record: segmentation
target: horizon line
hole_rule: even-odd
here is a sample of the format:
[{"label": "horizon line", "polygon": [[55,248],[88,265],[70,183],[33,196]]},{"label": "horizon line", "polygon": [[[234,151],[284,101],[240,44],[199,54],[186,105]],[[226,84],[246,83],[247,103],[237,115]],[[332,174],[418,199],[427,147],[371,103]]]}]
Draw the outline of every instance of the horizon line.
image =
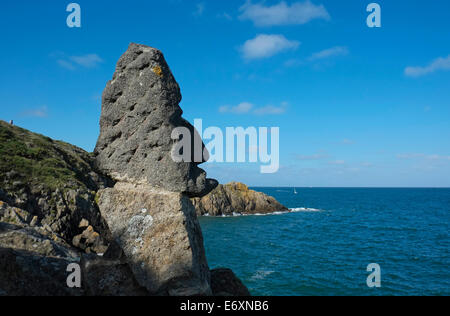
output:
[{"label": "horizon line", "polygon": [[298,188],[302,189],[319,188],[330,188],[355,189],[450,189],[450,187],[442,187],[438,186],[434,187],[430,186],[426,187],[412,186],[413,187],[393,186],[385,186],[387,187],[379,186],[260,186],[248,185],[248,187],[253,188]]}]

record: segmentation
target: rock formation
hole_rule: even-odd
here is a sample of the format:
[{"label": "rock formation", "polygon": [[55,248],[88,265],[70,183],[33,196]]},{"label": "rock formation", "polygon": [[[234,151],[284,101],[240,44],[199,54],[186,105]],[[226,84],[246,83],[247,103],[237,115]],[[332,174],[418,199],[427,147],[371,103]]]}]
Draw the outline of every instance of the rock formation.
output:
[{"label": "rock formation", "polygon": [[173,295],[178,296],[211,295],[209,271],[203,246],[203,239],[200,227],[193,207],[188,197],[181,193],[171,192],[144,185],[135,185],[128,183],[119,183],[113,188],[100,191],[99,205],[115,239],[124,251],[131,268],[140,285],[144,287],[151,293],[157,295]]},{"label": "rock formation", "polygon": [[235,275],[232,270],[224,268],[219,268],[211,271],[211,286],[214,296],[242,296],[250,296],[250,293],[246,286]]},{"label": "rock formation", "polygon": [[[192,132],[193,144],[204,148],[192,126],[181,117],[182,112],[178,104],[181,99],[179,88],[161,52],[147,46],[132,44],[120,59],[112,81],[108,83],[103,96],[100,137],[94,154],[90,154],[77,147],[39,135],[0,121],[0,295],[209,295],[213,294],[240,295],[248,292],[243,284],[229,270],[210,273],[205,255],[202,234],[191,198],[200,198],[216,187],[217,181],[206,178],[206,173],[197,166],[203,161],[175,162],[172,158],[173,149],[182,139],[171,139],[172,129],[183,126]],[[74,263],[81,265],[82,288],[67,288],[67,266]]]},{"label": "rock formation", "polygon": [[206,179],[206,173],[197,166],[204,161],[195,162],[193,155],[191,160],[186,162],[175,162],[172,155],[179,139],[172,140],[172,131],[178,127],[184,127],[191,131],[191,154],[195,151],[195,144],[199,144],[202,151],[204,147],[193,127],[181,117],[182,111],[179,105],[181,98],[180,90],[161,52],[147,46],[132,44],[119,60],[113,79],[107,85],[103,95],[102,112],[100,122],[101,131],[95,151],[97,167],[117,181],[115,187],[99,191],[99,207],[111,230],[114,239],[123,250],[137,281],[153,295],[211,295],[209,269],[206,260],[201,231],[195,211],[188,197],[202,196],[210,192],[217,184],[216,180]]},{"label": "rock formation", "polygon": [[196,209],[198,216],[206,215],[215,216],[220,216],[224,215],[228,216],[236,214],[266,214],[278,212],[286,212],[290,210],[284,206],[272,197],[266,195],[249,189],[245,184],[233,182],[225,185],[220,185],[209,194],[201,198],[193,198],[192,201]]},{"label": "rock formation", "polygon": [[[162,53],[158,50],[144,45],[131,44],[125,54],[119,59],[113,79],[108,82],[103,94],[102,111],[100,121],[100,134],[95,151],[97,167],[118,181],[149,184],[169,191],[186,193],[191,196],[201,196],[206,194],[217,186],[217,182],[206,178],[206,173],[197,166],[209,158],[196,162],[193,155],[191,161],[179,163],[173,161],[171,154],[176,143],[171,136],[175,127],[185,127],[191,131],[192,139],[192,156],[195,149],[202,151],[204,147],[194,127],[181,117],[182,111],[179,105],[181,98],[180,89],[167,64]],[[201,148],[194,148],[196,138]]]}]

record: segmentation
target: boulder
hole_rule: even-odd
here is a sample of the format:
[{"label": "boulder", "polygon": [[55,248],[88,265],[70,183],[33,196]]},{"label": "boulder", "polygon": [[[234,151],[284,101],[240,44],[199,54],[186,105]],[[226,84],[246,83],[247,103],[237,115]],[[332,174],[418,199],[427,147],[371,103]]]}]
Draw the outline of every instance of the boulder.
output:
[{"label": "boulder", "polygon": [[25,227],[4,223],[0,223],[0,296],[75,296],[84,295],[84,290],[76,288],[69,288],[66,283],[68,275],[67,268],[69,264],[80,262],[80,253],[71,247],[60,238],[49,233],[42,229]]},{"label": "boulder", "polygon": [[[112,80],[108,82],[103,94],[100,124],[100,135],[95,149],[96,163],[98,168],[112,177],[116,181],[147,184],[174,192],[180,192],[185,193],[192,197],[205,195],[217,186],[217,181],[210,179],[206,179],[206,173],[197,166],[206,161],[209,155],[196,160],[194,156],[195,149],[203,152],[204,146],[198,134],[192,125],[182,118],[182,111],[179,105],[181,98],[180,88],[162,54],[159,50],[146,46],[132,43],[119,60]],[[191,133],[191,161],[175,162],[172,153],[180,139],[172,139],[172,131],[178,127],[187,128]]]},{"label": "boulder", "polygon": [[224,296],[228,297],[233,296],[251,296],[251,295],[248,289],[242,282],[233,272],[232,270],[224,268],[220,268],[211,270],[211,286],[214,296]]},{"label": "boulder", "polygon": [[94,254],[83,254],[81,260],[81,264],[83,280],[82,282],[85,295],[90,296],[148,296],[149,294],[147,290],[139,285],[134,276],[129,266],[125,261],[118,259],[110,259],[98,256]]},{"label": "boulder", "polygon": [[274,198],[263,193],[250,190],[245,184],[233,182],[228,184],[219,186],[209,194],[201,198],[193,198],[192,201],[196,209],[198,216],[206,215],[215,216],[242,214],[266,214],[278,212],[286,212],[290,210],[281,204]]},{"label": "boulder", "polygon": [[[79,296],[83,295],[94,296],[141,296],[148,295],[148,292],[137,283],[129,266],[121,257],[113,258],[97,256],[96,254],[84,254],[72,247],[59,237],[41,228],[24,227],[0,222],[0,296]],[[67,271],[68,266],[73,263],[80,264],[82,281],[81,288],[68,288],[67,279],[71,272]]]},{"label": "boulder", "polygon": [[176,296],[211,295],[209,272],[204,250],[202,233],[192,204],[187,196],[181,193],[171,192],[147,185],[118,182],[114,188],[105,189],[99,192],[99,206],[103,216],[107,222],[116,243],[121,247],[134,274],[138,283],[153,295],[172,295]]}]

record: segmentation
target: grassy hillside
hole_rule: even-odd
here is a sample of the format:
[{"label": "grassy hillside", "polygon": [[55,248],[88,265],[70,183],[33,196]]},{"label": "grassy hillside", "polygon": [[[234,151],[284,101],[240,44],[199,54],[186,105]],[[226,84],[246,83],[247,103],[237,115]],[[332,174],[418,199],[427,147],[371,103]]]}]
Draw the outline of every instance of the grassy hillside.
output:
[{"label": "grassy hillside", "polygon": [[[2,179],[18,183],[43,186],[54,191],[57,188],[76,188],[80,186],[90,186],[89,180],[87,176],[92,170],[91,165],[91,159],[90,155],[81,149],[66,143],[59,141],[55,141],[45,136],[33,133],[19,127],[11,125],[3,121],[0,121],[0,174]],[[96,188],[91,187],[92,191]]]},{"label": "grassy hillside", "polygon": [[[70,243],[75,236],[81,234],[83,230],[78,226],[81,220],[86,219],[99,233],[106,230],[95,200],[96,193],[100,188],[110,185],[111,181],[106,177],[96,172],[93,167],[93,161],[91,155],[78,147],[37,134],[16,126],[0,121],[0,201],[3,201],[3,210],[7,206],[18,208],[15,213],[20,212],[24,222],[29,224],[32,218],[36,216],[39,224],[47,227],[53,232],[63,237]],[[2,213],[0,209],[0,222],[2,219]]]}]

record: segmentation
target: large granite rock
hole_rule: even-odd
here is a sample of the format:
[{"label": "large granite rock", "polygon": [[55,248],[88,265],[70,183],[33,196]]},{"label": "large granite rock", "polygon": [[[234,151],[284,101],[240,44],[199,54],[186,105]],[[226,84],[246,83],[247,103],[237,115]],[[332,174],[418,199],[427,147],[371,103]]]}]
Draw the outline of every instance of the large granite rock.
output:
[{"label": "large granite rock", "polygon": [[209,270],[205,256],[202,233],[193,207],[188,197],[181,193],[170,192],[145,185],[136,185],[118,182],[115,187],[99,191],[99,203],[100,209],[109,226],[117,244],[122,248],[129,264],[140,285],[144,287],[153,295],[173,295],[177,296],[194,295],[211,295]]},{"label": "large granite rock", "polygon": [[[194,155],[195,149],[203,151],[204,146],[192,125],[182,118],[182,111],[179,105],[181,98],[180,89],[167,64],[162,53],[158,50],[144,45],[131,44],[125,54],[119,59],[113,79],[108,82],[103,94],[102,109],[100,121],[100,134],[95,151],[97,167],[118,181],[148,184],[165,189],[169,191],[185,193],[192,197],[205,195],[217,186],[217,181],[206,178],[206,173],[197,165],[206,161],[208,157],[199,157],[196,162]],[[191,131],[192,139],[191,162],[174,162],[172,155],[173,151],[179,140],[173,140],[171,136],[175,127],[184,127]]]},{"label": "large granite rock", "polygon": [[286,212],[290,210],[284,206],[274,198],[260,192],[257,192],[249,189],[245,184],[233,182],[225,185],[220,185],[209,194],[201,198],[193,198],[192,201],[196,209],[198,216],[206,215],[215,216],[220,216],[224,215],[229,216],[236,214],[266,214],[278,212]]}]

